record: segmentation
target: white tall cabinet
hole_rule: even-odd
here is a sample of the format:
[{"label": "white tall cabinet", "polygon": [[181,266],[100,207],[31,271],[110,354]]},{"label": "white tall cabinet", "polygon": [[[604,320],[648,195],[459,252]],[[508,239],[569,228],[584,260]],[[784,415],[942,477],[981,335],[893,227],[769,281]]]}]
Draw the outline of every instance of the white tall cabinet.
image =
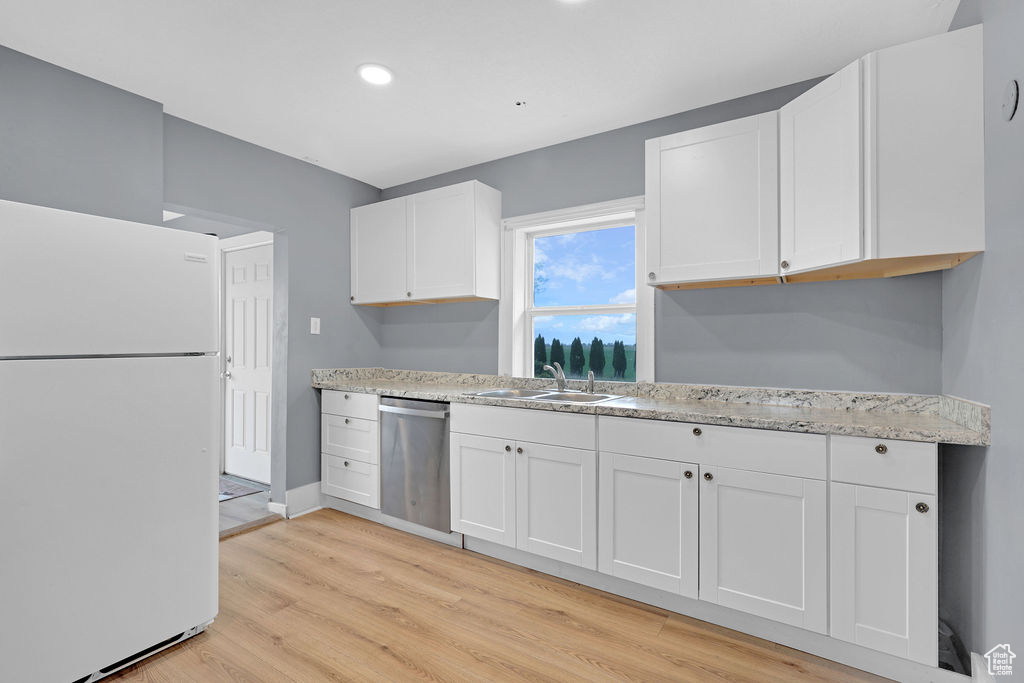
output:
[{"label": "white tall cabinet", "polygon": [[379,306],[448,301],[497,299],[499,294],[501,192],[476,181],[462,183],[355,208],[351,212],[351,303]]},{"label": "white tall cabinet", "polygon": [[767,277],[773,283],[778,274],[778,149],[777,112],[758,115],[649,140],[646,144],[647,279],[649,284],[667,287],[680,283]]}]

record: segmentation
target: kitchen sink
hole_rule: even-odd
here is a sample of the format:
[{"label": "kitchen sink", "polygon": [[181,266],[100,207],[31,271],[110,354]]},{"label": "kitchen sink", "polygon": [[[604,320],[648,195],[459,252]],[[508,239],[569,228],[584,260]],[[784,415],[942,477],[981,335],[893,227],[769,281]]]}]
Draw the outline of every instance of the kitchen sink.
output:
[{"label": "kitchen sink", "polygon": [[557,392],[535,397],[534,400],[547,401],[577,403],[595,403],[613,399],[622,398],[622,396],[605,394],[595,394],[579,392]]},{"label": "kitchen sink", "polygon": [[482,397],[499,398],[526,399],[549,394],[552,392],[541,390],[519,389],[498,389],[474,393],[473,395]]}]

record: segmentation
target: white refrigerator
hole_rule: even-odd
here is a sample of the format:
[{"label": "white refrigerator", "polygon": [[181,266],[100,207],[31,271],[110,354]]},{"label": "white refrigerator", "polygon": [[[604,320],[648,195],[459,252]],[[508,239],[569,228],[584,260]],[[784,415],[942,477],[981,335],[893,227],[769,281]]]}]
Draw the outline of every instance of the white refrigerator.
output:
[{"label": "white refrigerator", "polygon": [[0,681],[92,681],[202,630],[217,614],[218,334],[216,239],[193,233],[0,200],[0,506]]}]

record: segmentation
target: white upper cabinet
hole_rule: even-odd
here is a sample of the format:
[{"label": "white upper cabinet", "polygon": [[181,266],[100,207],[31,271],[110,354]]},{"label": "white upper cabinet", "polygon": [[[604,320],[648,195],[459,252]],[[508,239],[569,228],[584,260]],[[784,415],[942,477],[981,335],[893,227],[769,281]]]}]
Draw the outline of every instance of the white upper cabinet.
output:
[{"label": "white upper cabinet", "polygon": [[475,181],[467,182],[351,209],[351,301],[356,304],[384,305],[458,300],[497,299],[499,294],[499,269],[501,196],[499,191]]},{"label": "white upper cabinet", "polygon": [[749,278],[767,278],[773,283],[778,274],[778,148],[777,112],[762,114],[646,141],[647,278],[649,284],[671,288],[674,284]]},{"label": "white upper cabinet", "polygon": [[407,291],[406,264],[406,198],[398,198],[357,208],[351,211],[351,301],[358,303],[371,303],[403,300]]},{"label": "white upper cabinet", "polygon": [[984,249],[984,213],[982,31],[981,25],[874,52],[838,72],[780,109],[780,272],[791,281],[891,276],[952,267]]},{"label": "white upper cabinet", "polygon": [[861,142],[861,66],[859,61],[851,64],[783,107],[780,116],[780,161],[781,271],[786,274],[862,259]]}]

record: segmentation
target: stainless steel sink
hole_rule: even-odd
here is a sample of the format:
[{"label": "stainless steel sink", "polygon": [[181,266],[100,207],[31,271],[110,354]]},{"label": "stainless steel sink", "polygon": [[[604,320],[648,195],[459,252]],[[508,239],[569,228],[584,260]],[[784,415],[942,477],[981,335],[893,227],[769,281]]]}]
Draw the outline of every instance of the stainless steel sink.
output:
[{"label": "stainless steel sink", "polygon": [[622,398],[622,396],[605,394],[595,394],[579,392],[557,392],[535,397],[533,400],[575,403],[595,403],[613,399]]},{"label": "stainless steel sink", "polygon": [[497,398],[526,399],[549,394],[552,392],[541,390],[519,389],[498,389],[472,393],[475,396]]}]

